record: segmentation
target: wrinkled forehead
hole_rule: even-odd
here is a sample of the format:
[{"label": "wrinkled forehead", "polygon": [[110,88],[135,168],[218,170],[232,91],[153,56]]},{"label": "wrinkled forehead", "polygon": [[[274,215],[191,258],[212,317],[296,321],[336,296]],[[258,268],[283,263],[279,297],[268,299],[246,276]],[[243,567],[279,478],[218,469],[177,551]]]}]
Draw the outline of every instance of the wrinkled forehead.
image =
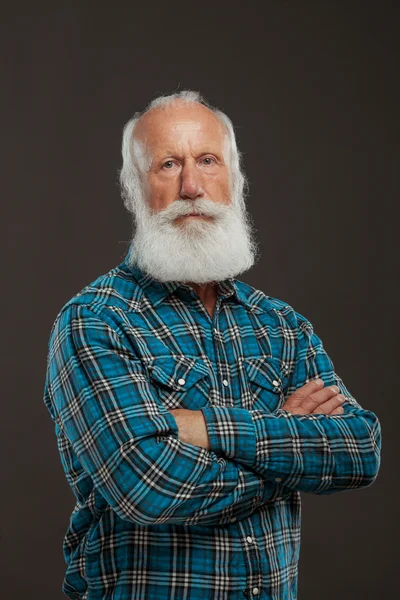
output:
[{"label": "wrinkled forehead", "polygon": [[226,127],[212,111],[203,105],[196,105],[192,106],[174,106],[166,108],[157,108],[150,111],[141,117],[137,123],[134,134],[135,153],[137,157],[145,155],[154,157],[158,155],[173,154],[180,150],[188,148],[201,152],[211,152],[222,153],[226,159],[228,158],[229,144],[228,132]]}]

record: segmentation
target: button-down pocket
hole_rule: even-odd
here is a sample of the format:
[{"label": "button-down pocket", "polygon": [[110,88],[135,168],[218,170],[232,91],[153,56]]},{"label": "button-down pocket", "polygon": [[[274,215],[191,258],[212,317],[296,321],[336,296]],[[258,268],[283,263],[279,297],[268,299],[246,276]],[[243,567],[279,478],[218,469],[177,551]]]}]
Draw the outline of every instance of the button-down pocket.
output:
[{"label": "button-down pocket", "polygon": [[156,387],[161,401],[167,409],[180,408],[195,410],[207,405],[210,388],[210,380],[208,368],[202,360],[198,358],[182,356],[178,357],[167,356],[165,357],[156,357],[148,364],[148,368],[152,382]]},{"label": "button-down pocket", "polygon": [[256,358],[244,358],[243,362],[251,390],[252,398],[252,408],[272,412],[281,407],[285,401],[285,388],[289,377],[280,371],[280,360],[272,358],[254,357]]}]

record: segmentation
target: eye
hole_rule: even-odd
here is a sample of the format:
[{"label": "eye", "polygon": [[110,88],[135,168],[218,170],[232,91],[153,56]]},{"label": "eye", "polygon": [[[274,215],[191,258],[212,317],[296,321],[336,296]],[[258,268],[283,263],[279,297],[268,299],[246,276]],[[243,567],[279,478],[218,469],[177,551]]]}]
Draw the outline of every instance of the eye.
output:
[{"label": "eye", "polygon": [[174,161],[170,160],[166,161],[163,165],[163,168],[169,169],[170,171],[170,166],[171,168],[174,164]]},{"label": "eye", "polygon": [[215,162],[215,159],[211,157],[206,157],[202,160],[203,164],[205,161],[210,161],[206,163],[207,166],[211,164],[213,163],[211,162]]}]

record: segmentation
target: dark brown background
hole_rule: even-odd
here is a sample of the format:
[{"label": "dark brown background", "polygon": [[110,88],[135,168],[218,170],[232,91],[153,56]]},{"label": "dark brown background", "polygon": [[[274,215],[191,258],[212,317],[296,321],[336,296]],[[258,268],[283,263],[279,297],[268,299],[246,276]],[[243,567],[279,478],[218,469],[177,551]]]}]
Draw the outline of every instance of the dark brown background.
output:
[{"label": "dark brown background", "polygon": [[75,500],[62,472],[52,421],[42,400],[48,338],[52,323],[61,306],[85,285],[123,260],[131,235],[131,221],[121,202],[117,184],[122,126],[136,110],[140,110],[156,95],[186,88],[197,89],[233,119],[251,185],[249,207],[258,229],[262,260],[241,278],[272,296],[283,299],[312,321],[340,376],[358,401],[380,417],[383,435],[382,467],[377,481],[369,488],[323,497],[303,494],[303,521],[299,584],[299,600],[346,600],[392,598],[398,586],[398,494],[398,358],[399,354],[398,233],[399,174],[398,13],[395,2],[276,2],[228,4],[209,2],[107,3],[107,8],[94,3],[28,3],[2,9],[1,28],[2,209],[7,218],[3,220],[2,317],[2,398],[1,589],[7,599],[62,600],[61,584],[65,569],[61,545]]}]

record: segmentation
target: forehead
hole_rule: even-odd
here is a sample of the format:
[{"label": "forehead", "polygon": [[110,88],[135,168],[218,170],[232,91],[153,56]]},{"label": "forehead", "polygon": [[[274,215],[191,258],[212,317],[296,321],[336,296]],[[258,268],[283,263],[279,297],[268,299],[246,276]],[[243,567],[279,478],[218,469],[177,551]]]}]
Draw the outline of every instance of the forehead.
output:
[{"label": "forehead", "polygon": [[167,107],[154,109],[145,114],[138,122],[135,133],[135,139],[140,140],[153,153],[163,152],[169,149],[174,149],[188,145],[194,147],[209,146],[209,149],[223,150],[227,133],[225,127],[211,110],[202,105],[189,105],[175,104]]}]

